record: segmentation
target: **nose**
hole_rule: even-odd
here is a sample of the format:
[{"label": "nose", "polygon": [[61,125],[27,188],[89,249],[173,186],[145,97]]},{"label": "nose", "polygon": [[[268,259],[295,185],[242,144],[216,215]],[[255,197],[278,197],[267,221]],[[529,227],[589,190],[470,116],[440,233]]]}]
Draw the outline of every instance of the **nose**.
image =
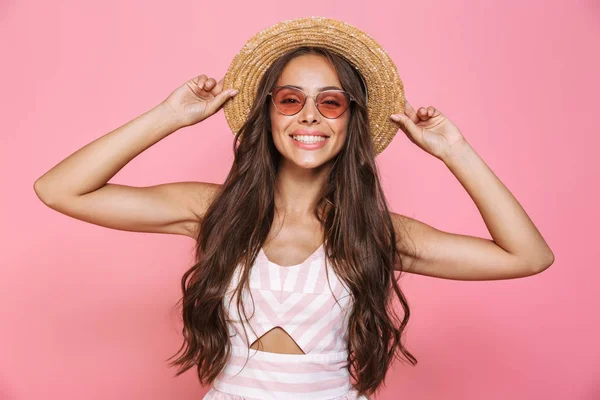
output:
[{"label": "nose", "polygon": [[307,96],[303,109],[298,113],[299,122],[306,123],[314,123],[320,121],[321,116],[316,106],[315,98]]}]

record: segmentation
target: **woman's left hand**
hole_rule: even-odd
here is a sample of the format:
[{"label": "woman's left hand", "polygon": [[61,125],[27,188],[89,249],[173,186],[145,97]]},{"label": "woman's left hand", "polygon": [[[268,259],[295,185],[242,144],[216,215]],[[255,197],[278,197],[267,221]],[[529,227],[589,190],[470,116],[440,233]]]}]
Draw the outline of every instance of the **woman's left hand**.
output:
[{"label": "woman's left hand", "polygon": [[392,114],[391,119],[397,122],[401,129],[411,141],[425,151],[443,161],[448,156],[453,145],[461,141],[465,140],[459,129],[445,116],[437,109],[432,106],[426,107],[420,107],[416,112],[413,107],[405,100],[405,113]]}]

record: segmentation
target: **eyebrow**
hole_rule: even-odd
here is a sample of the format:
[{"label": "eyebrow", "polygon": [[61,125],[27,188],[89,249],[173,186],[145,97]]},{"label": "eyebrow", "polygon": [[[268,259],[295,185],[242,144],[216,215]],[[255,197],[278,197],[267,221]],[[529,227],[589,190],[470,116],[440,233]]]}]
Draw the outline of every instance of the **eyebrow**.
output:
[{"label": "eyebrow", "polygon": [[[317,91],[321,91],[330,90],[343,90],[339,87],[335,86],[326,86],[318,88],[317,87]],[[293,85],[281,85],[295,88],[302,90],[306,90],[304,88],[299,86]]]}]

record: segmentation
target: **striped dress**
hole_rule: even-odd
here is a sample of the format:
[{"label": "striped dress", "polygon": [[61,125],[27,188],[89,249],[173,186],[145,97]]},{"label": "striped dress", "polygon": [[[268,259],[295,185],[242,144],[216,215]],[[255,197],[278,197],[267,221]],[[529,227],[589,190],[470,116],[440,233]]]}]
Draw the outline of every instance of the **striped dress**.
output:
[{"label": "striped dress", "polygon": [[[239,281],[239,268],[235,273],[223,302],[227,313],[232,354],[225,368],[217,378],[203,400],[281,399],[290,400],[364,400],[365,396],[359,398],[351,386],[347,360],[347,326],[351,305],[351,296],[344,284],[337,277],[330,265],[325,266],[325,253],[322,245],[302,263],[292,266],[281,266],[268,260],[262,248],[251,270],[249,284],[252,297],[245,290],[242,297],[245,311],[253,330],[248,326],[242,313],[238,313],[236,302],[237,298],[233,292]],[[280,327],[287,332],[305,354],[283,354],[250,349],[251,343],[275,327]],[[245,334],[242,323],[247,327]]]}]

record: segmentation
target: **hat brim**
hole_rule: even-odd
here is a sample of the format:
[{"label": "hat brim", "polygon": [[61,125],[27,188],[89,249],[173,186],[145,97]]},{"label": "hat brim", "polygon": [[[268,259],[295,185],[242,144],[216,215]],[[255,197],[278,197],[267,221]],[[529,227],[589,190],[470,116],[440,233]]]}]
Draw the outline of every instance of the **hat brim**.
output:
[{"label": "hat brim", "polygon": [[395,64],[384,49],[368,34],[345,22],[323,17],[310,17],[278,22],[250,38],[232,61],[223,81],[223,89],[234,88],[240,90],[237,95],[225,103],[224,108],[225,117],[233,133],[237,133],[246,120],[256,96],[258,84],[264,73],[274,61],[290,50],[303,46],[316,46],[325,48],[345,58],[361,73],[367,86],[369,119],[374,151],[377,156],[385,149],[398,131],[398,126],[390,120],[390,114],[404,112],[404,88]]}]

